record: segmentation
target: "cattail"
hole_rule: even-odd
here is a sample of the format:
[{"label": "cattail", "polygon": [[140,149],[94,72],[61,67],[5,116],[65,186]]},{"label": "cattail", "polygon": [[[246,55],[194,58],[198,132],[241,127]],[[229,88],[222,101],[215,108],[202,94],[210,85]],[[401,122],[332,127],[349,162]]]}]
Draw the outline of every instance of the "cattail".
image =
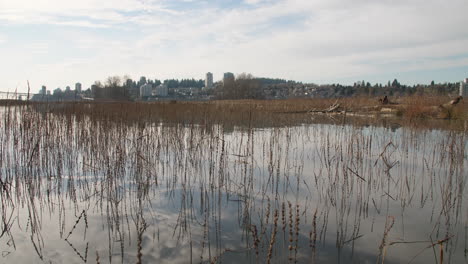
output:
[{"label": "cattail", "polygon": [[258,237],[257,229],[256,225],[251,225],[250,229],[251,229],[252,234],[253,238],[253,245],[255,250],[256,256],[257,260],[259,255],[259,250],[258,248],[260,241]]},{"label": "cattail", "polygon": [[312,230],[310,233],[310,246],[312,250],[313,259],[314,257],[315,259],[316,247],[317,229],[317,208],[314,213],[312,224]]},{"label": "cattail", "polygon": [[277,230],[278,215],[278,211],[279,210],[275,209],[274,220],[273,230],[271,236],[268,251],[267,259],[267,263],[270,264],[271,258],[272,258],[273,248],[275,243]]}]

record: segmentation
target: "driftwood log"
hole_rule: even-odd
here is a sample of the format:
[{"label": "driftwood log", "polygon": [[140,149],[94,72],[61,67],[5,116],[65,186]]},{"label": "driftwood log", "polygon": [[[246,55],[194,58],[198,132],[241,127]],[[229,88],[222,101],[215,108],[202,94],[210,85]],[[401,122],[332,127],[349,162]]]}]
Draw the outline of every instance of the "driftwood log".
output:
[{"label": "driftwood log", "polygon": [[342,106],[336,101],[336,102],[327,108],[325,109],[313,109],[304,111],[300,111],[282,112],[278,112],[281,113],[297,114],[310,113],[326,113],[339,112],[339,108]]},{"label": "driftwood log", "polygon": [[460,101],[464,98],[461,96],[459,96],[452,100],[447,103],[439,105],[438,109],[439,111],[439,118],[452,119],[453,115],[453,110],[456,106],[456,105],[460,103]]},{"label": "driftwood log", "polygon": [[450,109],[459,103],[460,103],[460,101],[464,98],[461,96],[460,96],[456,97],[456,98],[452,100],[447,103],[440,105],[439,107],[443,109]]},{"label": "driftwood log", "polygon": [[336,101],[336,102],[327,108],[326,109],[318,110],[314,109],[306,112],[311,113],[325,113],[338,112],[339,109],[341,105]]},{"label": "driftwood log", "polygon": [[449,102],[451,105],[455,105],[459,103],[463,98],[462,96],[458,96],[458,97],[454,99]]}]

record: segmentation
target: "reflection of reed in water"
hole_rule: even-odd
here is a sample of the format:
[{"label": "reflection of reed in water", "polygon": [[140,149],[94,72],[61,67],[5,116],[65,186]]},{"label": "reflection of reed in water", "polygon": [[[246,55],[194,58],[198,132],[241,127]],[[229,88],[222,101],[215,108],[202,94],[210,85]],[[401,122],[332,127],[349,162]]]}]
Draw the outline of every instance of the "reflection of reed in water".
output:
[{"label": "reflection of reed in water", "polygon": [[[457,232],[462,229],[466,199],[463,195],[466,178],[464,174],[466,139],[465,133],[403,130],[388,134],[383,128],[317,125],[260,129],[254,127],[255,114],[245,115],[245,125],[224,133],[232,124],[215,124],[195,125],[191,122],[172,124],[160,124],[151,109],[144,107],[135,122],[128,122],[124,112],[97,107],[101,112],[88,112],[85,105],[76,105],[73,111],[46,113],[33,111],[26,106],[7,108],[2,114],[0,140],[0,187],[2,218],[0,241],[12,241],[10,245],[25,247],[25,242],[15,243],[21,232],[28,232],[29,241],[40,259],[50,261],[49,234],[43,232],[46,215],[56,217],[60,237],[67,233],[66,241],[78,258],[87,262],[87,247],[96,248],[96,261],[145,263],[155,258],[160,261],[175,260],[171,250],[179,246],[188,250],[181,255],[187,262],[240,260],[248,262],[296,262],[353,259],[365,258],[362,248],[372,252],[369,258],[390,262],[403,252],[397,245],[403,243],[423,251],[415,259],[427,260],[431,249],[438,247],[437,258],[452,262],[464,257],[466,249],[466,232]],[[405,229],[405,220],[419,210],[429,221],[422,223],[428,231],[417,233]],[[83,222],[86,241],[69,242]],[[97,230],[97,225],[107,236],[96,239],[89,229]],[[410,254],[403,259],[410,260],[415,256]],[[465,239],[463,250],[458,244]]]}]

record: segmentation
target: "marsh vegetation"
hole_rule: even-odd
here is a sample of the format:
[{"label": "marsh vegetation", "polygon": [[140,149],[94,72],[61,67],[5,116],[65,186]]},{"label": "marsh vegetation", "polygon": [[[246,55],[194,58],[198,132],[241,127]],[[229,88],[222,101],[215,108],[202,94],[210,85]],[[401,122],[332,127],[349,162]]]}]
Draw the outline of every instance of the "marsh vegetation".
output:
[{"label": "marsh vegetation", "polygon": [[466,122],[441,120],[435,129],[427,124],[411,127],[394,120],[373,121],[368,117],[352,119],[342,116],[328,117],[299,114],[301,105],[297,100],[293,109],[280,105],[253,104],[239,104],[234,102],[189,104],[174,103],[44,104],[7,105],[0,108],[0,194],[1,202],[0,237],[1,263],[8,263],[260,263],[468,263],[468,198],[466,190],[468,155]]}]

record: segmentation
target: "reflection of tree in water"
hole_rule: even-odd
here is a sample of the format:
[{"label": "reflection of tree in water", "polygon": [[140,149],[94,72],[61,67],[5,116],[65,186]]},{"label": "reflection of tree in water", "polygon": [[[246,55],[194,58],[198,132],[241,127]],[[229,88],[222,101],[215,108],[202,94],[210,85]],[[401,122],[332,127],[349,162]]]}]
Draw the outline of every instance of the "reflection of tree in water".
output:
[{"label": "reflection of tree in water", "polygon": [[[63,248],[62,257],[73,256],[86,263],[94,254],[97,261],[122,262],[242,262],[351,262],[358,263],[378,260],[388,262],[408,261],[415,257],[414,263],[433,259],[433,248],[438,258],[456,262],[463,259],[462,231],[466,208],[463,203],[465,139],[463,133],[421,131],[402,129],[389,133],[383,128],[321,125],[275,127],[261,130],[250,125],[241,128],[214,124],[202,126],[145,122],[144,115],[139,122],[131,123],[107,118],[43,114],[20,107],[11,107],[0,121],[3,129],[0,142],[2,220],[0,241],[14,245],[6,260],[14,261],[20,251],[31,244],[40,259],[55,261],[54,248]],[[403,243],[410,248],[409,252],[399,245]]]}]

